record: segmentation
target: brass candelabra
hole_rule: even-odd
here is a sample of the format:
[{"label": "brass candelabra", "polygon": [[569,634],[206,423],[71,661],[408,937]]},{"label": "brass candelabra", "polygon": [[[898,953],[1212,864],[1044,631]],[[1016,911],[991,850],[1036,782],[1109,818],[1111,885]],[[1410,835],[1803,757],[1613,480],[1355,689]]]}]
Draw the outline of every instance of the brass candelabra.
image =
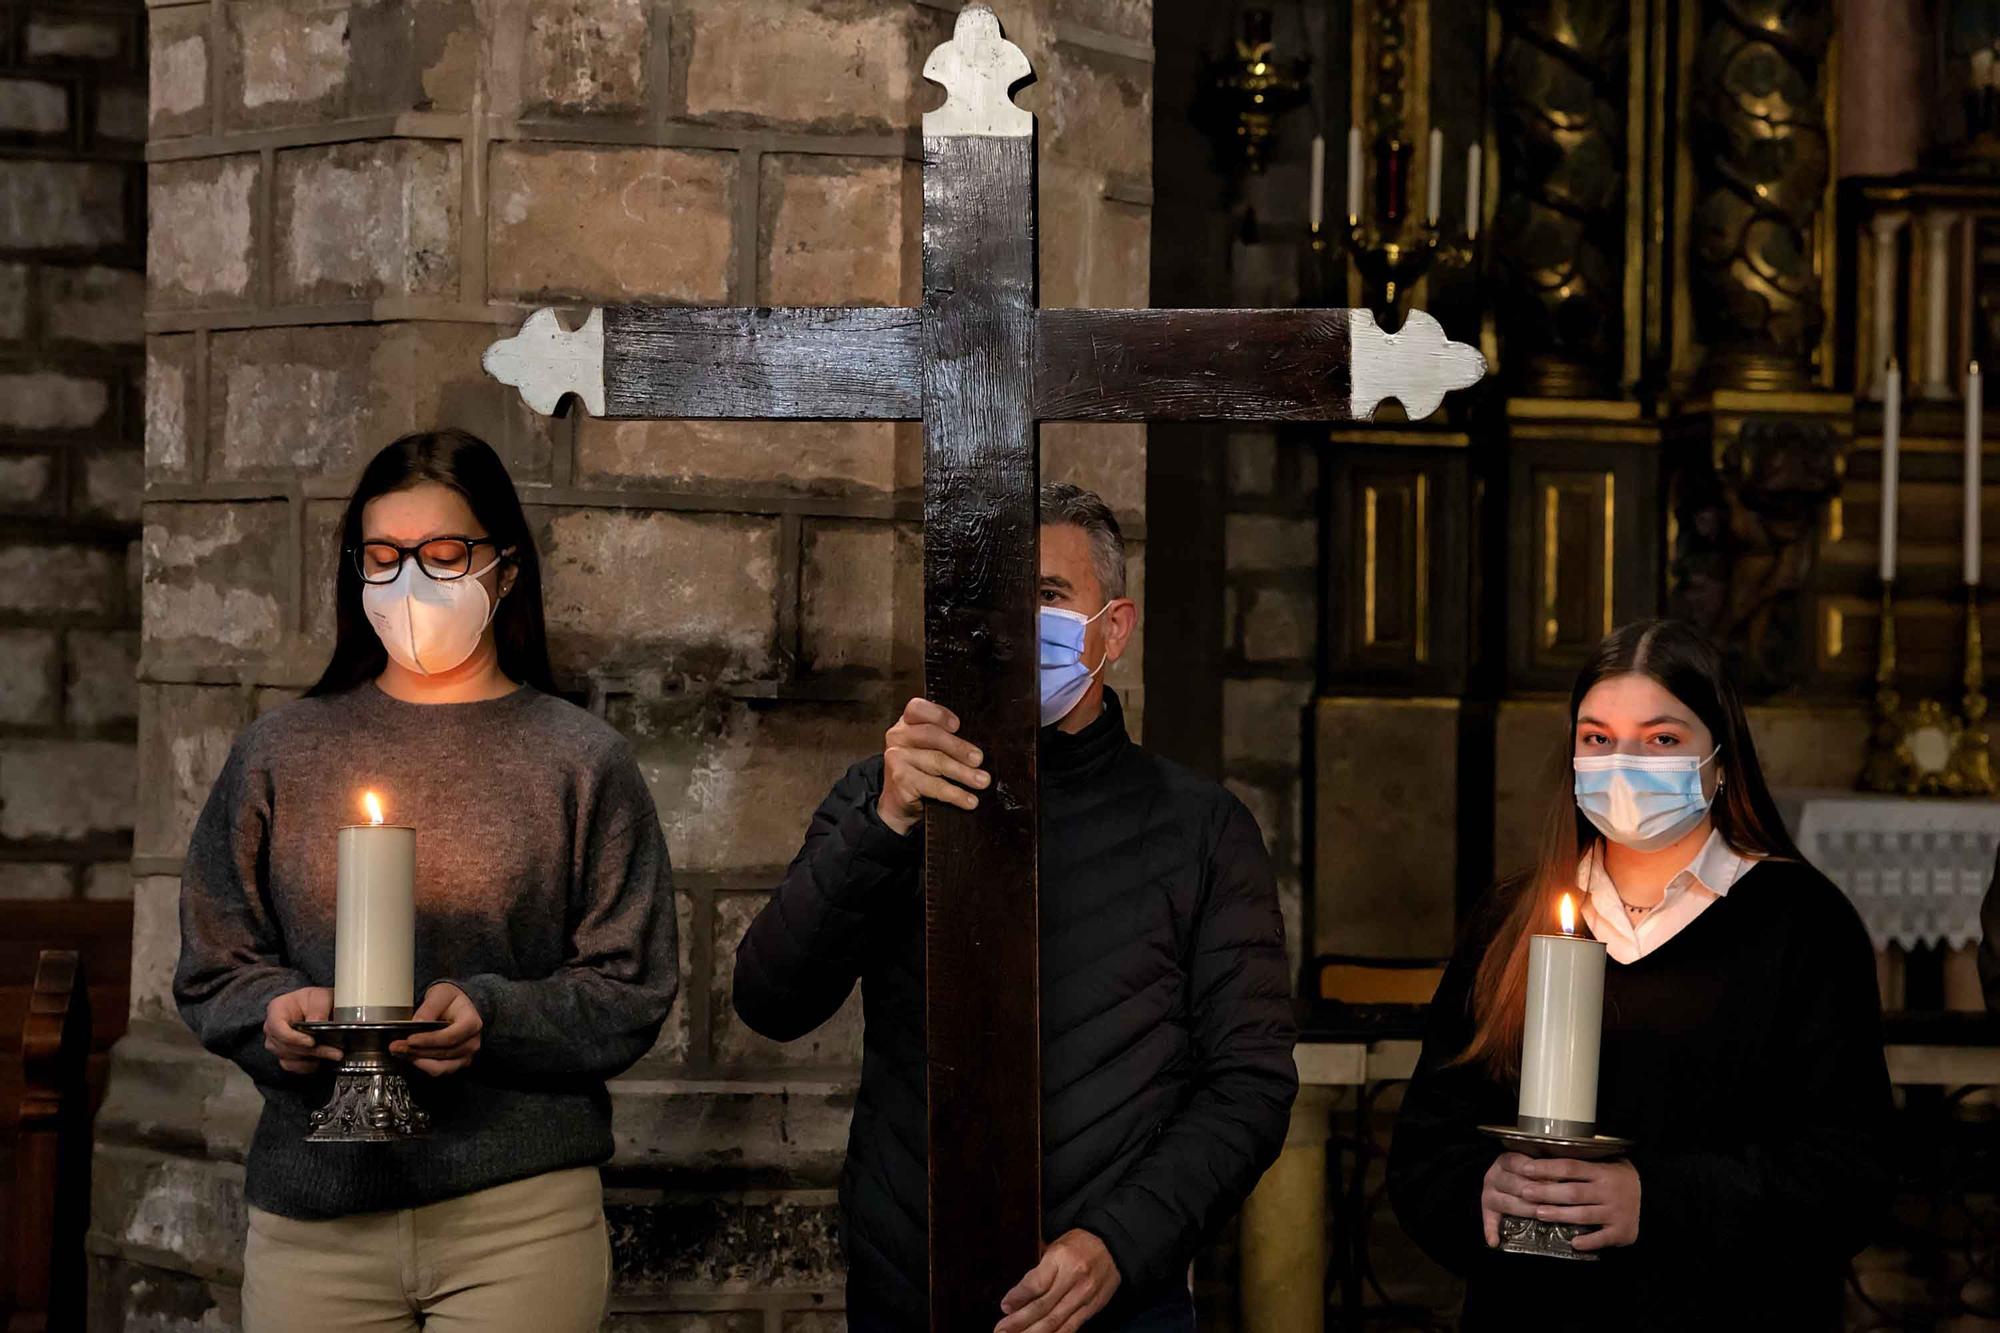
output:
[{"label": "brass candelabra", "polygon": [[1312,230],[1311,248],[1320,277],[1319,305],[1346,305],[1344,294],[1337,285],[1342,274],[1326,261],[1338,255],[1351,261],[1363,278],[1363,302],[1386,327],[1400,327],[1403,304],[1411,288],[1434,267],[1452,269],[1468,267],[1476,256],[1476,242],[1460,233],[1450,233],[1434,223],[1366,225],[1356,216],[1346,218],[1339,235],[1330,239],[1323,229]]},{"label": "brass candelabra", "polygon": [[1872,724],[1867,753],[1857,787],[1866,791],[1911,795],[1992,796],[1996,791],[1985,721],[1989,703],[1984,693],[1983,640],[1978,586],[1966,585],[1964,603],[1962,695],[1955,713],[1937,699],[1921,699],[1905,707],[1897,682],[1898,671],[1893,580],[1883,580],[1880,597],[1880,626]]},{"label": "brass candelabra", "polygon": [[[1311,272],[1307,278],[1314,305],[1347,306],[1345,264],[1350,261],[1363,279],[1363,303],[1385,328],[1399,328],[1410,289],[1434,268],[1463,268],[1477,260],[1476,240],[1463,227],[1449,228],[1434,220],[1418,220],[1409,209],[1409,179],[1414,146],[1394,136],[1377,140],[1374,151],[1373,222],[1353,211],[1330,232],[1315,222],[1310,229]],[[1438,212],[1438,178],[1433,172],[1429,213]],[[1349,209],[1358,207],[1357,178],[1350,176]],[[1432,138],[1432,154],[1442,152],[1441,139]]]},{"label": "brass candelabra", "polygon": [[1235,41],[1232,53],[1209,62],[1193,108],[1194,119],[1216,143],[1218,160],[1232,177],[1264,171],[1272,147],[1278,118],[1309,101],[1310,58],[1279,58],[1273,38],[1273,15],[1269,9],[1255,8],[1242,14],[1243,35]]}]

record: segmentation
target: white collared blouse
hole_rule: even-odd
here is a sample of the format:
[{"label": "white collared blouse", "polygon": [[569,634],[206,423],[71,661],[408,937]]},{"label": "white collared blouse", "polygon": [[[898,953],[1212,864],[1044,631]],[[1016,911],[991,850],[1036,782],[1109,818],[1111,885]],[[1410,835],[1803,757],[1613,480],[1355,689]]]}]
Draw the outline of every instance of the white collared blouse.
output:
[{"label": "white collared blouse", "polygon": [[1578,883],[1584,895],[1584,917],[1594,938],[1604,943],[1611,958],[1626,965],[1657,950],[1724,895],[1755,861],[1738,854],[1715,829],[1687,866],[1667,884],[1659,904],[1636,918],[1629,913],[1602,861],[1600,843],[1579,864]]}]

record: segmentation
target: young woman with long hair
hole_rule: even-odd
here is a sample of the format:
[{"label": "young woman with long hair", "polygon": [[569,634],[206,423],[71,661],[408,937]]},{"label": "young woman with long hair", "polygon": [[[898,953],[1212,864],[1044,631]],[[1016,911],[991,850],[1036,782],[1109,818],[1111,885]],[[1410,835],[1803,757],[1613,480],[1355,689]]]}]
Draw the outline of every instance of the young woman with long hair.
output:
[{"label": "young woman with long hair", "polygon": [[[1432,1256],[1468,1279],[1464,1328],[1606,1329],[1839,1328],[1845,1261],[1864,1244],[1887,1204],[1892,1181],[1886,1143],[1890,1105],[1873,950],[1858,917],[1841,892],[1799,856],[1764,781],[1743,710],[1717,650],[1686,624],[1651,620],[1614,631],[1578,676],[1569,700],[1570,759],[1535,869],[1498,886],[1449,967],[1433,1002],[1422,1057],[1402,1104],[1389,1165],[1390,1195],[1403,1226]],[[1535,1159],[1504,1150],[1477,1126],[1515,1123],[1530,937],[1555,931],[1562,896],[1573,895],[1591,935],[1608,946],[1597,1131],[1633,1140],[1629,1158],[1603,1162]],[[1596,1263],[1498,1252],[1502,1216],[1588,1225],[1574,1245]]]},{"label": "young woman with long hair", "polygon": [[[536,547],[511,479],[491,447],[462,431],[440,430],[399,438],[369,462],[345,510],[335,584],[336,642],[325,672],[304,698],[263,715],[239,736],[197,823],[184,866],[176,995],[183,1017],[207,1047],[245,1068],[265,1102],[247,1157],[243,1315],[249,1333],[418,1329],[579,1333],[599,1327],[609,1286],[609,1248],[597,1168],[613,1151],[606,1081],[652,1047],[677,989],[676,918],[665,843],[653,802],[622,737],[553,692]],[[382,793],[391,817],[417,826],[415,1017],[448,1024],[395,1046],[420,1073],[412,1093],[431,1119],[428,1139],[388,1143],[306,1143],[309,1114],[328,1099],[337,1052],[297,1030],[332,1013],[336,828],[359,821],[362,792]]]}]

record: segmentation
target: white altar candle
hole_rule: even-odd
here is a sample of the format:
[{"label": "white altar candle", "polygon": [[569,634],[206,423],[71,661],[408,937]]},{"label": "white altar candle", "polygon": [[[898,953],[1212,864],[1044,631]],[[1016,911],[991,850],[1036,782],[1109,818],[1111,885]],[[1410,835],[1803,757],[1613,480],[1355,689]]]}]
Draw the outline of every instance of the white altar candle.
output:
[{"label": "white altar candle", "polygon": [[407,1018],[414,1010],[413,976],[415,829],[384,824],[379,799],[371,792],[365,796],[371,823],[343,827],[338,830],[334,1018],[351,1021]]},{"label": "white altar candle", "polygon": [[1481,145],[1476,142],[1468,146],[1467,152],[1464,227],[1464,234],[1468,240],[1478,236],[1481,209],[1482,187],[1481,173],[1483,164]]},{"label": "white altar candle", "polygon": [[1882,460],[1879,576],[1884,585],[1893,582],[1896,570],[1897,524],[1897,499],[1900,433],[1901,377],[1899,364],[1891,357],[1885,374],[1882,437]]},{"label": "white altar candle", "polygon": [[1607,950],[1600,942],[1575,934],[1575,906],[1567,893],[1562,900],[1562,934],[1531,937],[1522,1056],[1518,1124],[1529,1131],[1578,1137],[1594,1134]]},{"label": "white altar candle", "polygon": [[1444,137],[1441,128],[1433,127],[1429,136],[1427,164],[1427,223],[1433,227],[1437,226],[1440,217],[1442,186],[1442,159],[1444,151]]},{"label": "white altar candle", "polygon": [[1325,156],[1325,141],[1323,135],[1315,134],[1311,142],[1311,164],[1309,198],[1309,227],[1315,234],[1320,230],[1323,219],[1323,203]]},{"label": "white altar candle", "polygon": [[1346,168],[1347,174],[1347,214],[1350,219],[1358,220],[1361,216],[1363,163],[1361,129],[1357,126],[1351,126],[1348,131]]},{"label": "white altar candle", "polygon": [[1970,362],[1967,374],[1964,426],[1964,583],[1975,588],[1981,583],[1982,548],[1981,509],[1983,477],[1982,454],[1983,402],[1979,362]]}]

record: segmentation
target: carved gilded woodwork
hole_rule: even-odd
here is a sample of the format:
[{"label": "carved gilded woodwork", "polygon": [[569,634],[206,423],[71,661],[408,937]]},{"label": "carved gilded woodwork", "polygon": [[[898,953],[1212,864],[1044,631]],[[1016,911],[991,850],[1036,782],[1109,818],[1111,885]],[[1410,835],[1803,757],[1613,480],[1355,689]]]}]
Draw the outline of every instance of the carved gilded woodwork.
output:
[{"label": "carved gilded woodwork", "polygon": [[1410,107],[1411,75],[1412,20],[1422,21],[1424,5],[1411,5],[1408,0],[1378,0],[1363,31],[1372,59],[1360,68],[1371,70],[1373,77],[1366,86],[1369,103],[1365,123],[1373,136],[1403,141],[1409,120],[1423,120],[1420,108]]},{"label": "carved gilded woodwork", "polygon": [[[1660,425],[1640,418],[1635,404],[1546,400],[1509,402],[1507,477],[1506,647],[1508,685],[1515,690],[1565,689],[1605,635],[1619,624],[1659,613],[1661,604],[1660,532],[1658,518]],[[1610,419],[1621,405],[1633,409],[1619,419]]]},{"label": "carved gilded woodwork", "polygon": [[1408,685],[1431,693],[1465,689],[1479,656],[1476,629],[1464,608],[1479,605],[1478,567],[1489,528],[1483,514],[1486,490],[1473,468],[1463,432],[1414,428],[1398,431],[1336,429],[1325,438],[1335,447],[1325,455],[1322,519],[1332,537],[1326,578],[1329,595],[1323,606],[1326,681],[1341,688]]},{"label": "carved gilded woodwork", "polygon": [[1713,385],[1755,389],[1803,387],[1812,381],[1826,317],[1821,268],[1821,216],[1829,183],[1830,153],[1826,84],[1833,25],[1832,0],[1706,0],[1689,76],[1694,194],[1690,237],[1692,304],[1697,336],[1706,347],[1705,377]]},{"label": "carved gilded woodwork", "polygon": [[1501,189],[1493,227],[1493,251],[1499,279],[1497,312],[1503,369],[1516,393],[1565,397],[1601,396],[1610,391],[1618,376],[1625,319],[1626,140],[1629,16],[1626,6],[1594,0],[1534,0],[1504,7],[1496,76],[1496,113]]},{"label": "carved gilded woodwork", "polygon": [[1672,483],[1673,536],[1670,611],[1700,626],[1728,649],[1742,690],[1756,698],[1794,690],[1810,680],[1815,664],[1813,593],[1818,534],[1828,507],[1842,487],[1847,431],[1831,415],[1759,414],[1724,424],[1719,441],[1700,440],[1686,452]]}]

